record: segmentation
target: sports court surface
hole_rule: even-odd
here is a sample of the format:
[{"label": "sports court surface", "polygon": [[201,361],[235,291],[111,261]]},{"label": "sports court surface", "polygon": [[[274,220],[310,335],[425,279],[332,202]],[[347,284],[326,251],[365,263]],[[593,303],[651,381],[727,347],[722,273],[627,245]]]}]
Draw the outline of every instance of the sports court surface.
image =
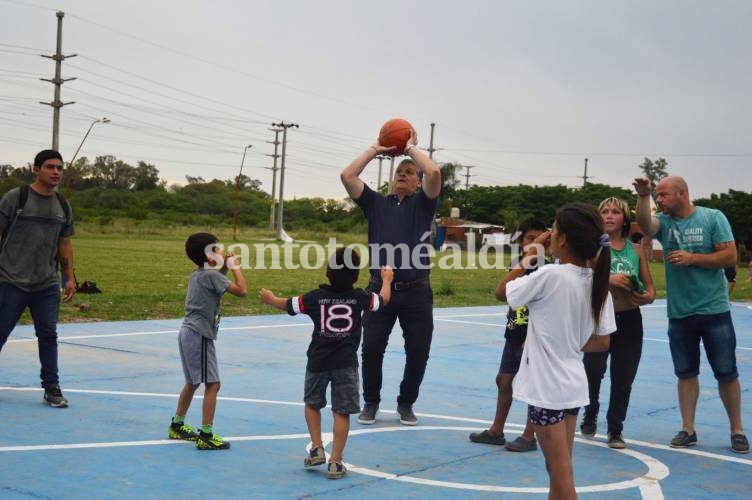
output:
[{"label": "sports court surface", "polygon": [[[311,326],[307,317],[281,315],[223,318],[217,345],[222,383],[214,429],[233,444],[228,451],[197,451],[192,443],[166,440],[166,432],[183,381],[175,338],[181,320],[64,324],[59,327],[61,384],[71,407],[57,410],[42,404],[36,343],[31,326],[17,327],[0,355],[0,498],[463,498],[545,498],[547,480],[541,451],[516,454],[499,447],[470,443],[468,433],[486,428],[495,411],[495,379],[503,341],[504,307],[437,308],[431,357],[415,410],[421,422],[415,427],[401,426],[394,412],[404,357],[399,329],[394,332],[385,359],[381,410],[376,425],[362,426],[353,419],[344,458],[349,470],[342,480],[327,480],[325,467],[305,470],[302,465],[308,439],[301,402],[306,352]],[[728,423],[709,367],[703,360],[697,420],[698,446],[683,451],[666,446],[680,426],[674,377],[666,337],[665,301],[642,308],[645,327],[644,351],[623,433],[629,447],[621,452],[606,448],[603,423],[594,442],[575,437],[575,479],[580,498],[607,499],[752,498],[752,455],[736,455],[729,450]],[[737,354],[743,392],[743,411],[748,433],[752,433],[752,305],[736,303],[731,307],[738,338]],[[525,420],[525,404],[514,402],[506,430],[507,439],[517,437]],[[188,415],[188,424],[200,424],[200,400],[196,399]],[[600,422],[605,422],[609,378],[602,385]],[[323,411],[323,430],[331,430],[331,414]]]}]

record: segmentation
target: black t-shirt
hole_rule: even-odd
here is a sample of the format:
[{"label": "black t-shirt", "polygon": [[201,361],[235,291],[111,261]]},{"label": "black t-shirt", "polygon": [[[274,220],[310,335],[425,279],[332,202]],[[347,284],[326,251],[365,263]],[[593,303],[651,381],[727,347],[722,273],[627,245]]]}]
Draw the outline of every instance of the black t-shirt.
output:
[{"label": "black t-shirt", "polygon": [[[526,339],[528,324],[528,310],[527,306],[521,306],[520,308],[514,309],[510,307],[507,313],[507,324],[505,329],[504,338],[508,340],[512,338],[520,342],[524,342]],[[526,269],[524,275],[531,274],[542,266],[538,266],[534,268]],[[510,270],[514,268],[517,264],[516,259],[510,267]],[[545,261],[543,265],[550,263]]]},{"label": "black t-shirt", "polygon": [[358,367],[357,351],[361,338],[361,313],[366,310],[376,311],[381,307],[382,301],[380,295],[360,289],[352,289],[345,291],[338,290],[329,285],[320,285],[320,287],[301,296],[292,297],[287,300],[287,310],[289,315],[306,314],[311,318],[314,326],[311,342],[307,351],[308,360],[307,370],[317,372],[349,367]]}]

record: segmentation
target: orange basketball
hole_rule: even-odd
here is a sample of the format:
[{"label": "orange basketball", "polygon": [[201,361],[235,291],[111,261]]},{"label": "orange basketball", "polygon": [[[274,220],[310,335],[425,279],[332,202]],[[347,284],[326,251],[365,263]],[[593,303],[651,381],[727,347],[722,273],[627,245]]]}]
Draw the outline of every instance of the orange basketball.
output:
[{"label": "orange basketball", "polygon": [[393,154],[398,155],[402,154],[407,142],[410,137],[412,129],[412,125],[406,120],[399,118],[395,118],[389,120],[381,127],[378,140],[380,145],[387,147],[397,147]]}]

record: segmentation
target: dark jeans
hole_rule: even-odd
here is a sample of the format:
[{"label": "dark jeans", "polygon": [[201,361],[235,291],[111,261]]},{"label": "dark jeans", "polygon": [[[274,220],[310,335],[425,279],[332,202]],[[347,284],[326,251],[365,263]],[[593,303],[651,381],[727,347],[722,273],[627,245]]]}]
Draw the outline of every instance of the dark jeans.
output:
[{"label": "dark jeans", "polygon": [[58,351],[56,326],[58,321],[60,301],[60,291],[57,285],[35,292],[25,292],[10,284],[4,283],[0,285],[0,351],[4,345],[26,307],[28,306],[33,320],[38,343],[39,358],[41,363],[41,371],[40,375],[43,387],[59,383],[58,372]]},{"label": "dark jeans", "polygon": [[632,385],[636,375],[641,355],[643,340],[643,331],[642,318],[639,308],[615,313],[617,330],[611,335],[609,351],[600,353],[585,353],[583,360],[588,380],[590,405],[585,407],[585,419],[591,420],[596,418],[600,409],[599,396],[601,382],[605,373],[608,355],[611,355],[610,377],[611,381],[610,399],[607,414],[608,433],[617,434],[622,433],[623,423],[626,418]]},{"label": "dark jeans", "polygon": [[[382,368],[384,355],[393,326],[398,318],[403,332],[406,360],[399,395],[397,399],[398,405],[411,405],[417,400],[420,386],[423,379],[429,355],[433,329],[433,298],[430,283],[426,280],[407,289],[393,290],[390,303],[385,307],[375,312],[368,311],[364,313],[363,322],[362,362],[363,396],[366,403],[379,403],[382,384]],[[381,286],[371,282],[368,289],[377,292]]]}]

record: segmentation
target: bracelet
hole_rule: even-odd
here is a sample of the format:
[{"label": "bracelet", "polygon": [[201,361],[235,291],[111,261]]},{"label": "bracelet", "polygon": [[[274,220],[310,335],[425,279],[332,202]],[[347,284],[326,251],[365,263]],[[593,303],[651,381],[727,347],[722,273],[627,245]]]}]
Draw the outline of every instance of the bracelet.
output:
[{"label": "bracelet", "polygon": [[410,148],[414,148],[417,146],[414,144],[410,144],[404,149],[404,153],[406,154],[410,154],[409,153]]}]

